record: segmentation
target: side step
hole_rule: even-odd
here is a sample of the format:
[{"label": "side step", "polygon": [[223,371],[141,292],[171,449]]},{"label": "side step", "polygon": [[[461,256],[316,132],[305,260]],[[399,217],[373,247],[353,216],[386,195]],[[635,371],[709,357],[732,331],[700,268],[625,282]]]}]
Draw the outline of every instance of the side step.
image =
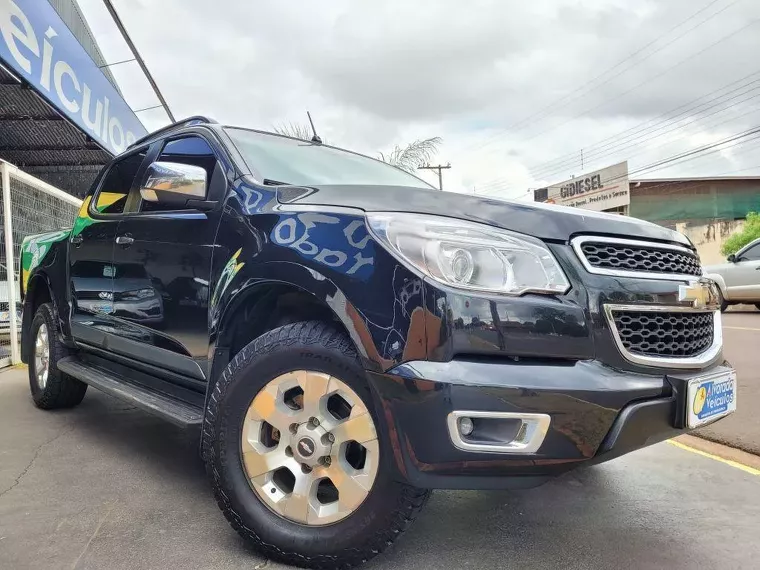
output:
[{"label": "side step", "polygon": [[58,361],[57,368],[63,372],[89,385],[117,398],[131,403],[139,408],[162,417],[167,420],[182,427],[198,426],[202,423],[203,415],[202,409],[191,404],[127,381],[100,368],[95,368],[84,363],[73,356],[69,356]]}]

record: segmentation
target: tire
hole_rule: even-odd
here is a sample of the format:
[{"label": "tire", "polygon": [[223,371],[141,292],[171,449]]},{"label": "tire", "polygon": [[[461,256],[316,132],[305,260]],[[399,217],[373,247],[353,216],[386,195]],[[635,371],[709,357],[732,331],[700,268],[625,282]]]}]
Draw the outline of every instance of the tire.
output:
[{"label": "tire", "polygon": [[[60,342],[60,331],[58,323],[52,304],[46,303],[39,307],[32,322],[30,333],[25,339],[31,345],[26,348],[29,356],[29,378],[31,394],[36,407],[43,409],[69,408],[78,405],[83,399],[87,389],[87,385],[65,374],[57,369],[57,362],[69,354],[68,349]],[[47,345],[47,376],[38,376],[39,369],[45,359],[38,358],[37,341],[41,341],[40,349],[44,350],[44,345]],[[38,334],[44,325],[46,333],[45,338],[38,339]]]},{"label": "tire", "polygon": [[[379,453],[378,462],[367,461],[362,468],[377,465],[373,483],[364,499],[343,518],[329,524],[294,522],[276,511],[278,507],[264,502],[272,499],[255,483],[268,476],[248,477],[248,463],[244,464],[242,446],[250,445],[251,430],[249,422],[258,397],[265,398],[281,378],[298,377],[302,386],[305,373],[312,383],[323,377],[328,383],[317,400],[319,409],[326,397],[329,406],[334,378],[339,378],[346,389],[347,398],[359,397],[366,408],[357,408],[362,417],[380,427],[379,420],[374,411],[369,387],[353,346],[346,336],[326,323],[311,321],[289,324],[275,329],[254,340],[237,354],[217,382],[210,397],[203,424],[202,443],[203,458],[220,508],[234,529],[265,557],[288,564],[317,569],[347,568],[363,563],[387,548],[409,527],[428,499],[429,491],[412,487],[392,478],[392,452],[381,436],[365,445]],[[279,440],[272,444],[278,453],[284,442],[296,443],[293,429],[317,429],[310,421],[305,424],[290,424],[291,430],[283,436],[284,430],[275,430]],[[263,441],[266,422],[261,422],[257,446]],[[330,432],[317,441],[339,441]],[[290,444],[284,451],[295,461]],[[316,465],[313,471],[318,478],[322,466]],[[276,393],[278,398],[284,388],[280,383]],[[330,457],[338,457],[341,452],[332,450]],[[351,443],[334,449],[348,450]],[[295,498],[295,490],[285,497]],[[332,420],[328,419],[320,425],[327,426]],[[244,454],[246,463],[250,455],[249,451]],[[270,483],[272,493],[279,491]],[[312,497],[309,490],[303,496]],[[334,497],[341,497],[342,490]]]},{"label": "tire", "polygon": [[718,298],[720,305],[720,310],[721,312],[725,312],[729,306],[729,304],[725,299],[721,291],[719,289],[718,292]]}]

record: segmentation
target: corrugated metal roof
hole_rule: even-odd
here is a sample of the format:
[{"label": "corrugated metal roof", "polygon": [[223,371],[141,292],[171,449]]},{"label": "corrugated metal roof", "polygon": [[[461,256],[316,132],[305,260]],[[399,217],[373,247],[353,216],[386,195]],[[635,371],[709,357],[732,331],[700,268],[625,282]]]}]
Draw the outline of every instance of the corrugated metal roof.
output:
[{"label": "corrugated metal roof", "polygon": [[676,178],[641,179],[633,179],[629,180],[629,184],[644,183],[652,183],[671,182],[675,183],[684,182],[698,182],[721,181],[733,181],[744,180],[753,181],[760,180],[760,176],[718,176],[716,177],[698,177]]},{"label": "corrugated metal roof", "polygon": [[10,162],[73,195],[82,196],[100,168],[111,159],[111,155],[92,142],[81,130],[60,116],[55,110],[33,91],[0,66],[0,158]]}]

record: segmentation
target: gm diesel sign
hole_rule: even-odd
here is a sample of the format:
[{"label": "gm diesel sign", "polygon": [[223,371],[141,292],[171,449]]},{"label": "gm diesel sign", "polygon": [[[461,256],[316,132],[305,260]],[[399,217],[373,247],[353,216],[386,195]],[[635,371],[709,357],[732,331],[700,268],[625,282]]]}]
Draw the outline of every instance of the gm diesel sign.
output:
[{"label": "gm diesel sign", "polygon": [[597,211],[602,211],[630,204],[627,161],[571,179],[538,191],[534,192],[534,199],[567,206],[579,207]]},{"label": "gm diesel sign", "polygon": [[134,113],[96,65],[46,0],[0,0],[0,61],[18,76],[26,80],[55,108],[110,152],[117,154],[147,132]]}]

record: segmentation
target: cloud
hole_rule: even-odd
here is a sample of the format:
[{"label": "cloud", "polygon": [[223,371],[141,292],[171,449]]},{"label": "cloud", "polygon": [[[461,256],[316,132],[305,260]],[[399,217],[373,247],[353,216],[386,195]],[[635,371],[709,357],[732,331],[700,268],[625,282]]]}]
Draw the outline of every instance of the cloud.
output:
[{"label": "cloud", "polygon": [[[760,122],[756,99],[760,86],[710,117],[686,116],[677,130],[616,147],[600,141],[642,124],[740,79],[754,70],[760,43],[757,7],[751,2],[671,0],[667,2],[614,0],[534,0],[527,2],[437,0],[403,1],[336,0],[328,3],[214,0],[116,1],[119,12],[177,116],[206,113],[221,121],[266,129],[285,121],[305,121],[305,110],[311,110],[321,134],[331,142],[375,155],[412,139],[439,135],[445,139],[439,159],[454,166],[445,175],[447,188],[522,197],[527,189],[629,158],[633,169],[693,147],[696,141],[741,131]],[[109,62],[125,58],[124,47],[99,0],[78,0]],[[735,150],[657,172],[653,176],[720,172],[754,166],[751,152]],[[154,99],[143,79],[127,64],[113,69],[135,108]],[[151,128],[159,125],[160,114],[153,112],[142,115]]]}]

